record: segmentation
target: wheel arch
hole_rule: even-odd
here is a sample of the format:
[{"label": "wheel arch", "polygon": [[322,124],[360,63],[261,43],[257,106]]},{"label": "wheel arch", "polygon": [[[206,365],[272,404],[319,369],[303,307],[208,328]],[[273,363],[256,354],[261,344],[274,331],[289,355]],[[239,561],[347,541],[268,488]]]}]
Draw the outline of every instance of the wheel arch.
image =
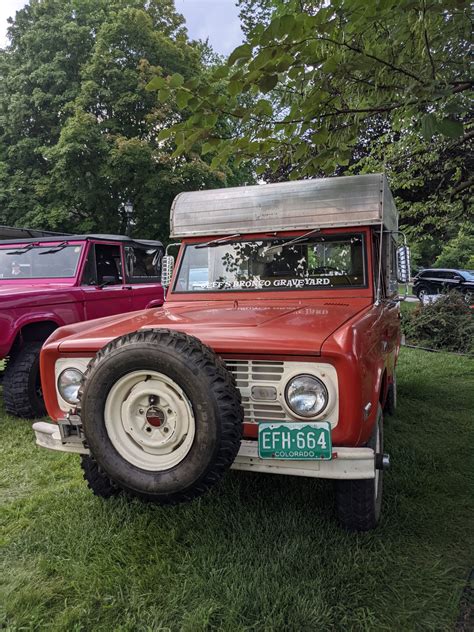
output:
[{"label": "wheel arch", "polygon": [[21,346],[25,342],[43,342],[57,329],[61,326],[61,325],[53,319],[49,318],[48,319],[34,320],[23,324],[19,327],[10,349],[9,355],[13,355]]}]

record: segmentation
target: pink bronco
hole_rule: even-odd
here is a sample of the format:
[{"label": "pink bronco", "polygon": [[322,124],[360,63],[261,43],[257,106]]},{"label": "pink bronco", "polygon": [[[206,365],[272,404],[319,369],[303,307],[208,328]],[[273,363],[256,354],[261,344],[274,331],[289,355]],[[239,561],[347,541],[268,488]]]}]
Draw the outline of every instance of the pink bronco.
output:
[{"label": "pink bronco", "polygon": [[39,353],[43,343],[56,328],[73,323],[163,305],[164,293],[160,281],[163,246],[159,241],[134,240],[123,236],[101,235],[83,235],[0,241],[0,375],[3,379],[3,396],[6,411],[20,417],[40,417],[46,413],[43,401],[39,372]]}]

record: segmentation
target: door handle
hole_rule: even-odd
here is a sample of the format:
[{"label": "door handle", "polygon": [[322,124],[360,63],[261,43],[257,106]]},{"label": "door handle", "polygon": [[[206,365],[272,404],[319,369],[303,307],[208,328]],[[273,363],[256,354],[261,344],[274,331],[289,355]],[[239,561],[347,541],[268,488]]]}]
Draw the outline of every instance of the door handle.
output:
[{"label": "door handle", "polygon": [[134,289],[130,286],[123,286],[123,288],[121,289],[126,290],[130,290]]}]

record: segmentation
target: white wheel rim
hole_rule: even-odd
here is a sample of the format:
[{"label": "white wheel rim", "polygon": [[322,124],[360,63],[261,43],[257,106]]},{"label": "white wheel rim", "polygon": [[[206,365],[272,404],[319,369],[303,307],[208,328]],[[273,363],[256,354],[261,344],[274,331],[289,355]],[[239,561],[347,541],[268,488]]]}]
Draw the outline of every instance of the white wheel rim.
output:
[{"label": "white wheel rim", "polygon": [[[377,424],[376,445],[375,450],[375,454],[380,454],[381,446],[381,439],[380,426],[381,425]],[[375,499],[377,499],[378,495],[379,482],[381,470],[377,469],[375,471]]]},{"label": "white wheel rim", "polygon": [[129,463],[141,469],[154,472],[167,470],[175,466],[183,460],[191,448],[195,434],[195,420],[191,404],[180,386],[167,376],[158,372],[141,370],[129,373],[118,380],[110,390],[105,403],[104,417],[107,433],[115,449]]}]

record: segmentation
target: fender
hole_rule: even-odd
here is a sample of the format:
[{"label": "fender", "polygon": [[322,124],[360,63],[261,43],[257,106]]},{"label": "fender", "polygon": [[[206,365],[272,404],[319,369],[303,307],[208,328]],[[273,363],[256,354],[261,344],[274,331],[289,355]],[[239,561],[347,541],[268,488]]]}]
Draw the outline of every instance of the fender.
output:
[{"label": "fender", "polygon": [[54,322],[58,328],[66,324],[56,313],[49,311],[42,312],[31,314],[25,314],[16,319],[12,318],[8,324],[10,325],[6,332],[4,343],[0,345],[0,358],[8,355],[12,348],[12,347],[23,328],[29,325],[45,322]]},{"label": "fender", "polygon": [[147,304],[145,309],[149,309],[161,307],[164,303],[164,300],[162,299],[154,299]]}]

